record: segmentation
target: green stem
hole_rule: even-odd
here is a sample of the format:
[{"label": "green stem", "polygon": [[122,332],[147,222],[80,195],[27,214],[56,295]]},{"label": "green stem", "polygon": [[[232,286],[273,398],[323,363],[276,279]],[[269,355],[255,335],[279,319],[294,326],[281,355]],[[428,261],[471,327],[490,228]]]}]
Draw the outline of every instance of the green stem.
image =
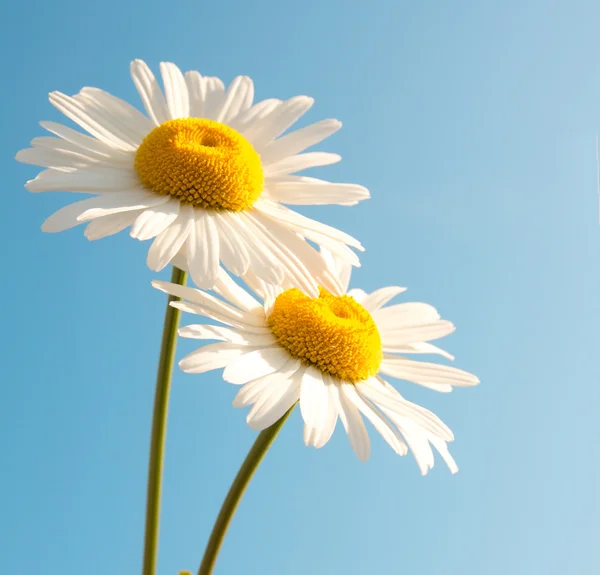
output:
[{"label": "green stem", "polygon": [[[173,308],[170,303],[181,299],[170,295],[167,300],[156,385],[151,436],[146,512],[146,518],[143,565],[143,575],[155,575],[157,563],[160,514],[162,478],[169,398],[180,314],[180,310]],[[187,273],[173,266],[171,282],[180,285],[185,285]]]},{"label": "green stem", "polygon": [[260,433],[247,455],[232,484],[222,506],[214,526],[197,575],[210,575],[214,568],[219,551],[232,518],[248,485],[260,463],[283,425],[293,409],[293,406],[280,420]]}]

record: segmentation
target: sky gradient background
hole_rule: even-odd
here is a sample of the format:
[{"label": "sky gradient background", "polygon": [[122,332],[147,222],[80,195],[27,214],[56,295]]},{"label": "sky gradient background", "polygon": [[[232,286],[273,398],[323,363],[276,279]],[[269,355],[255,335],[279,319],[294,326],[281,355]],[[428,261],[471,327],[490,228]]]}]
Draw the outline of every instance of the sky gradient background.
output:
[{"label": "sky gradient background", "polygon": [[[127,575],[140,572],[151,408],[165,297],[149,286],[156,275],[144,265],[147,248],[124,233],[90,244],[78,228],[52,236],[39,231],[43,219],[75,197],[67,194],[29,194],[22,186],[38,169],[16,163],[13,154],[42,132],[38,120],[63,120],[46,100],[52,89],[74,94],[85,85],[99,87],[141,106],[127,71],[130,59],[143,58],[156,70],[161,59],[230,81],[239,73],[253,77],[258,99],[308,94],[317,100],[304,122],[336,116],[345,127],[318,148],[342,154],[343,162],[309,174],[369,186],[373,198],[354,208],[318,208],[304,211],[359,237],[368,249],[351,285],[369,290],[395,284],[410,287],[403,300],[430,302],[459,327],[442,345],[456,355],[456,366],[480,375],[481,386],[444,395],[397,382],[405,396],[435,411],[456,433],[451,449],[462,471],[452,477],[442,461],[423,479],[411,455],[400,459],[373,431],[371,461],[362,465],[351,451],[340,425],[324,450],[303,447],[299,412],[292,415],[252,482],[225,541],[215,574],[358,575],[375,573],[469,575],[592,575],[600,572],[600,450],[597,408],[599,401],[600,240],[594,142],[600,127],[600,7],[597,2],[536,0],[430,2],[331,0],[233,2],[61,1],[9,4],[0,45],[5,56],[0,163],[4,181],[2,219],[2,400],[0,404],[0,573]],[[220,373],[195,376],[175,373],[168,437],[159,574],[174,575],[181,569],[196,571],[220,504],[255,435],[245,424],[245,413],[230,406],[236,390],[221,381]],[[192,349],[193,342],[182,342],[177,357]]]}]

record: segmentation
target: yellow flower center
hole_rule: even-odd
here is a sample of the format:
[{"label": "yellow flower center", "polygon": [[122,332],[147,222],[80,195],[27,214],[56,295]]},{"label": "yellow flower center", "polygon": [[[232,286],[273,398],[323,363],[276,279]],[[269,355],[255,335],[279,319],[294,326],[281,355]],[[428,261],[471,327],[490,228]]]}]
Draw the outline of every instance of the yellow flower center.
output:
[{"label": "yellow flower center", "polygon": [[136,153],[134,165],[141,182],[156,194],[170,195],[192,205],[207,208],[241,211],[249,209],[262,193],[264,180],[260,157],[249,142],[235,130],[221,123],[205,119],[187,118],[167,121],[152,130],[143,140]]},{"label": "yellow flower center", "polygon": [[284,291],[277,297],[271,314],[268,319],[268,323],[279,344],[285,348],[293,357],[337,378],[354,383],[364,380],[377,373],[382,357],[382,345],[378,329],[369,312],[350,296],[335,296],[321,287],[319,297],[312,299],[295,288]]}]

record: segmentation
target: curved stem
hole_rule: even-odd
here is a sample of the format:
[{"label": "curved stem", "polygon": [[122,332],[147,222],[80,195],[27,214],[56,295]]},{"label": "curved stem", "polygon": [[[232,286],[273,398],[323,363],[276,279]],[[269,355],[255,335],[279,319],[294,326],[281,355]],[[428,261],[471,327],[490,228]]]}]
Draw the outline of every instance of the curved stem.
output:
[{"label": "curved stem", "polygon": [[243,495],[258,466],[294,407],[292,407],[280,420],[260,433],[247,455],[231,486],[219,513],[206,548],[204,556],[197,575],[210,575],[214,568],[219,551],[232,518]]},{"label": "curved stem", "polygon": [[[157,563],[163,464],[169,400],[178,326],[180,317],[180,310],[171,307],[170,303],[181,299],[170,295],[167,300],[156,385],[151,436],[150,454],[148,478],[143,566],[143,575],[155,575]],[[187,273],[173,266],[171,282],[180,285],[185,285]]]}]

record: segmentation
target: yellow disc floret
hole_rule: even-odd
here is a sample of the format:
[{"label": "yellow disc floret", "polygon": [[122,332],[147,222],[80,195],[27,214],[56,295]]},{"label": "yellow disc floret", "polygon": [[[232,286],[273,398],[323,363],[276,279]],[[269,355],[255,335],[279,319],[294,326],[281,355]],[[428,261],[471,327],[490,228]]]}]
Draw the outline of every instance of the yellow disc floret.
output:
[{"label": "yellow disc floret", "polygon": [[376,374],[382,359],[382,345],[378,329],[369,312],[350,296],[335,296],[321,287],[319,298],[310,298],[297,289],[289,289],[279,295],[274,304],[273,310],[268,319],[268,323],[279,344],[285,348],[293,357],[337,378],[354,383],[364,380]]},{"label": "yellow disc floret", "polygon": [[152,130],[144,139],[137,150],[134,163],[138,176],[145,187],[158,194],[172,196],[197,207],[241,211],[249,209],[262,194],[264,178],[260,157],[249,142],[235,130],[219,122],[196,118],[169,120]]}]

